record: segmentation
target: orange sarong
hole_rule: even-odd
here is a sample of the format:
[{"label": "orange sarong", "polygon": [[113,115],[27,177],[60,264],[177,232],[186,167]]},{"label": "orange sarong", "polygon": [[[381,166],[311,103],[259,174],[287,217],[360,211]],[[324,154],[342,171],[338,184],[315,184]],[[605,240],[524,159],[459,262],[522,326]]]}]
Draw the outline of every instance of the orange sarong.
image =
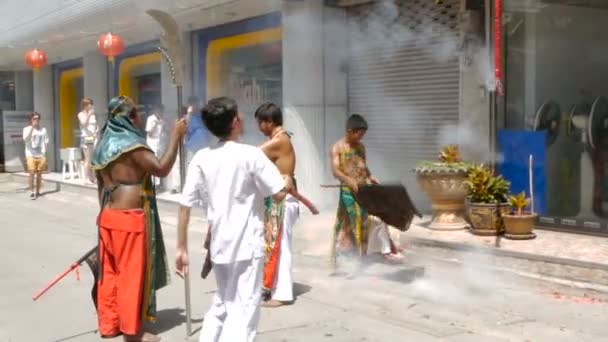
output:
[{"label": "orange sarong", "polygon": [[99,252],[101,268],[101,274],[98,284],[98,305],[99,331],[101,336],[106,337],[116,336],[120,334],[133,335],[139,333],[142,327],[142,305],[144,290],[144,279],[146,263],[146,233],[144,210],[115,210],[105,208],[99,216]]},{"label": "orange sarong", "polygon": [[283,231],[285,205],[285,201],[277,202],[274,201],[270,198],[265,198],[265,204],[266,208],[265,213],[265,223],[264,221],[265,231],[266,253],[264,268],[264,276],[263,289],[266,293],[270,293],[274,289],[278,272],[278,266],[281,248],[281,242]]}]

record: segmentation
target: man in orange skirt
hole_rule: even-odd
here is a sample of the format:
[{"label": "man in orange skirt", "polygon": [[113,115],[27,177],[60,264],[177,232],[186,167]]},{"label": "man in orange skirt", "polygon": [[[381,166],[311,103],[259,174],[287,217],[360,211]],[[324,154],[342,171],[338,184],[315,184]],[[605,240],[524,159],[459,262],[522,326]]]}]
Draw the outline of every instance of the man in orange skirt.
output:
[{"label": "man in orange skirt", "polygon": [[102,277],[98,289],[98,302],[99,330],[102,335],[113,336],[123,333],[135,335],[142,329],[141,308],[144,290],[144,278],[146,261],[145,218],[143,210],[122,210],[104,209],[99,217],[100,253],[102,260]]},{"label": "man in orange skirt", "polygon": [[96,172],[101,211],[98,217],[99,241],[98,255],[99,271],[97,283],[97,304],[99,331],[103,339],[123,335],[126,342],[156,342],[161,338],[143,330],[143,319],[154,322],[156,318],[156,291],[166,286],[169,280],[168,267],[152,177],[165,177],[170,171],[176,159],[178,145],[186,130],[185,120],[180,120],[176,123],[166,153],[159,159],[146,143],[145,135],[138,127],[141,123],[141,116],[132,100],[124,96],[112,98],[108,106],[109,116],[93,155],[92,167]]}]

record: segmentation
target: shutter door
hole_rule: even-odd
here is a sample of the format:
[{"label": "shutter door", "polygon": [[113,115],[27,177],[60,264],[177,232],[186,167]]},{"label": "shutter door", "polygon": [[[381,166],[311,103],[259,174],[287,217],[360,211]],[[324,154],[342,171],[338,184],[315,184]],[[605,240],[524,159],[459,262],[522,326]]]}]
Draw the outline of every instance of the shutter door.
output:
[{"label": "shutter door", "polygon": [[441,6],[430,0],[404,0],[391,2],[381,2],[349,8],[349,50],[348,101],[350,113],[359,113],[366,118],[370,126],[364,141],[366,145],[370,169],[382,182],[402,181],[419,208],[426,211],[430,206],[416,183],[412,170],[418,161],[437,158],[442,127],[458,122],[459,95],[458,22],[459,0],[445,0]]}]

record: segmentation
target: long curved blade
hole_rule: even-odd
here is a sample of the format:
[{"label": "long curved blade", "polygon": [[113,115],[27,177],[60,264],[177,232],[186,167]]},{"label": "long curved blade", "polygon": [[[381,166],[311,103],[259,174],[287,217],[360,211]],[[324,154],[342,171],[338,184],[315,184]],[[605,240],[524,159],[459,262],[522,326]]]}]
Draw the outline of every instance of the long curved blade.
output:
[{"label": "long curved blade", "polygon": [[183,47],[181,39],[181,33],[175,19],[169,14],[159,10],[152,9],[145,12],[157,21],[163,30],[160,41],[161,41],[161,50],[168,62],[172,73],[174,85],[178,86],[183,85],[184,79],[184,72]]}]

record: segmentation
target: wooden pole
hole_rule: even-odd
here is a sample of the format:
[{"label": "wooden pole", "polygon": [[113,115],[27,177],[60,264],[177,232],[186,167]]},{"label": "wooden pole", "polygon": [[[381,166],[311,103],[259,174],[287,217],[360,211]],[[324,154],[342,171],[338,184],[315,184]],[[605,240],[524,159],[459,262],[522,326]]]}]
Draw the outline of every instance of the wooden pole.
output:
[{"label": "wooden pole", "polygon": [[531,209],[531,214],[534,214],[534,200],[533,181],[533,157],[530,153],[529,158],[529,183],[530,199],[531,205],[530,203]]}]

